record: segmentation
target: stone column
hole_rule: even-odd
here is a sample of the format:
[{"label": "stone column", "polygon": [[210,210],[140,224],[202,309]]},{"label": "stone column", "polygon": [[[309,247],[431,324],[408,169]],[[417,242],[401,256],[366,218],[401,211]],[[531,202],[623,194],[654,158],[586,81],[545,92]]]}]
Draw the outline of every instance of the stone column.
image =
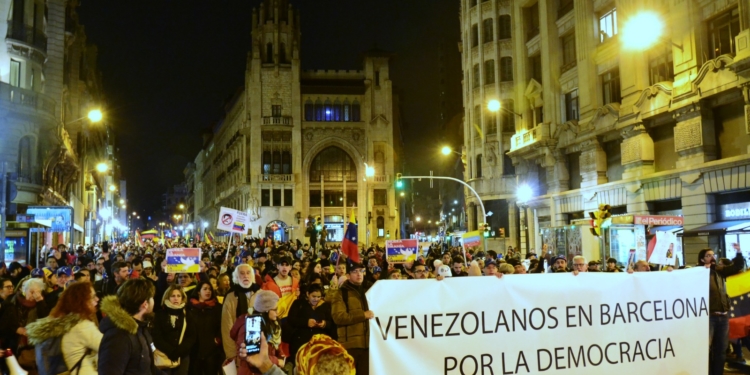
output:
[{"label": "stone column", "polygon": [[523,255],[528,252],[528,248],[527,243],[528,242],[527,235],[527,227],[531,219],[528,216],[528,212],[526,207],[522,205],[520,212],[520,224],[519,222],[520,230],[520,240],[519,249]]},{"label": "stone column", "polygon": [[607,169],[607,157],[605,152],[598,141],[593,140],[583,143],[581,151],[581,155],[579,161],[579,166],[581,173],[582,180],[581,183],[581,188],[585,188],[609,182],[606,175]]},{"label": "stone column", "polygon": [[545,160],[544,166],[547,174],[547,185],[548,189],[547,193],[551,194],[563,192],[569,189],[569,172],[567,166],[567,156],[560,150],[550,150]]},{"label": "stone column", "polygon": [[625,169],[623,173],[623,179],[627,179],[633,177],[643,176],[654,172],[654,144],[652,139],[642,124],[637,124],[622,132],[624,139],[621,145],[621,162]]},{"label": "stone column", "polygon": [[680,168],[692,165],[699,164],[716,159],[716,140],[713,113],[711,109],[698,103],[680,108],[673,113],[673,117],[677,122],[674,132],[675,151],[678,153],[678,159],[676,163],[676,168]]},{"label": "stone column", "polygon": [[516,216],[518,212],[517,201],[509,199],[508,202],[508,214],[509,218],[508,225],[508,231],[506,234],[506,240],[505,249],[508,246],[518,247],[519,243],[517,233],[519,229],[520,223],[516,220]]},{"label": "stone column", "polygon": [[[685,230],[693,229],[714,222],[716,218],[715,211],[715,200],[714,195],[705,193],[704,184],[700,172],[692,171],[680,176],[683,184],[682,194],[682,206]],[[716,249],[717,243],[712,243],[708,241],[717,238],[715,236],[684,237],[684,246],[683,250],[686,264],[695,264],[697,261],[697,254],[701,249],[710,247]]]},{"label": "stone column", "polygon": [[[742,87],[744,100],[745,106],[744,104],[744,109],[745,129],[747,134],[750,134],[750,82],[743,84]],[[750,143],[747,147],[748,154],[750,154]]]}]

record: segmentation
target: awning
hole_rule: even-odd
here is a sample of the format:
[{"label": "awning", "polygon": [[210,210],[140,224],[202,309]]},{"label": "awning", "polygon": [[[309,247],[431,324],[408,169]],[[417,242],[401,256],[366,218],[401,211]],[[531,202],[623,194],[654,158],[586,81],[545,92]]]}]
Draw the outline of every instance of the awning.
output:
[{"label": "awning", "polygon": [[715,235],[721,235],[733,232],[745,232],[750,233],[750,221],[746,220],[737,220],[735,221],[729,221],[717,222],[696,228],[684,231],[681,235],[683,237],[691,237]]}]

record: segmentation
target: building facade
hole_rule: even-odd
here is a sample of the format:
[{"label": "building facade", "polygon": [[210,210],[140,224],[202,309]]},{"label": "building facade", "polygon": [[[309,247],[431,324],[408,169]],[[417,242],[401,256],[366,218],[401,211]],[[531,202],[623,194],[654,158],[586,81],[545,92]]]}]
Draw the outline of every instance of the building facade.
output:
[{"label": "building facade", "polygon": [[[344,228],[353,207],[359,224],[359,241],[382,242],[390,235],[396,238],[399,225],[399,210],[393,184],[401,145],[400,114],[389,73],[390,54],[375,49],[362,55],[363,70],[351,71],[318,70],[301,71],[299,13],[285,0],[263,2],[252,14],[252,49],[248,54],[244,85],[226,106],[226,116],[214,125],[205,140],[205,147],[194,161],[195,167],[193,207],[195,226],[214,231],[220,206],[248,211],[252,222],[250,228],[254,236],[304,240],[307,218],[320,216],[328,232],[328,242],[337,242],[343,238]],[[365,164],[369,165],[374,173],[367,177]]]},{"label": "building facade", "polygon": [[[41,244],[54,246],[58,243],[89,243],[111,236],[112,231],[104,231],[106,225],[124,227],[117,218],[121,209],[119,187],[123,186],[120,181],[113,136],[107,120],[95,123],[88,120],[86,114],[105,105],[101,85],[101,77],[96,65],[97,48],[89,43],[76,14],[77,1],[53,0],[0,0],[0,13],[6,16],[7,22],[0,25],[4,45],[0,50],[0,158],[17,192],[7,213],[8,226],[17,237],[32,234],[31,251]],[[53,233],[45,223],[16,222],[16,214],[25,214],[29,206],[62,206],[72,208],[72,215],[63,219],[70,222],[71,231]],[[96,167],[100,162],[107,165],[107,172],[97,172]]]},{"label": "building facade", "polygon": [[[514,100],[515,124],[507,151],[520,183],[531,187],[532,198],[520,205],[520,220],[529,230],[518,230],[521,248],[539,248],[545,240],[541,229],[562,226],[583,218],[601,204],[610,204],[613,214],[648,215],[683,216],[685,260],[692,264],[701,248],[710,247],[723,252],[721,230],[688,234],[693,230],[725,219],[724,206],[750,202],[750,92],[750,7],[746,1],[714,0],[654,1],[554,0],[481,1],[463,1],[463,11],[471,14],[473,27],[481,29],[485,19],[497,17],[497,9],[508,11],[513,83],[507,98]],[[663,37],[646,49],[636,50],[627,45],[629,23],[645,11],[653,12],[664,23]],[[634,25],[656,34],[655,24]],[[470,53],[481,57],[486,43]],[[464,35],[463,46],[471,42],[471,35]],[[473,99],[477,90],[467,90],[466,95]],[[467,118],[472,103],[467,101]],[[486,74],[479,65],[480,78]]]}]

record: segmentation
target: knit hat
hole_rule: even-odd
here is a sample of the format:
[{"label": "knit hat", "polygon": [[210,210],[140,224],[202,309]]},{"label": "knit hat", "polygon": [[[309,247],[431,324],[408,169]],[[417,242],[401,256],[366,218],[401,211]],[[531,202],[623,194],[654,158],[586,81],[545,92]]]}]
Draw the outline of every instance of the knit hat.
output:
[{"label": "knit hat", "polygon": [[271,291],[265,290],[260,290],[256,295],[254,305],[254,310],[261,313],[264,312],[268,312],[269,310],[276,309],[278,304],[279,298],[277,294]]}]

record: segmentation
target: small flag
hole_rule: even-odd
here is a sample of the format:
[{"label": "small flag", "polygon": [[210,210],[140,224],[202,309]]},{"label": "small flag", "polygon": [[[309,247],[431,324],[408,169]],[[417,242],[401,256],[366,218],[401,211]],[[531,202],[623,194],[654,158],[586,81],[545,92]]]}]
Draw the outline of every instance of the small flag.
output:
[{"label": "small flag", "polygon": [[347,226],[343,241],[342,240],[341,248],[342,252],[352,261],[358,263],[360,262],[359,250],[358,248],[357,233],[358,231],[356,222],[356,218],[354,212],[354,207],[352,207],[351,215],[350,216],[350,220]]},{"label": "small flag", "polygon": [[728,277],[726,280],[726,289],[728,297],[736,297],[745,294],[750,293],[750,270],[742,273]]},{"label": "small flag", "polygon": [[731,298],[730,297],[729,326],[729,339],[737,339],[747,337],[750,333],[750,293],[746,293],[746,294]]},{"label": "small flag", "polygon": [[143,240],[142,242],[140,231],[136,230],[136,242],[137,246],[142,247],[144,247]]},{"label": "small flag", "polygon": [[207,232],[206,235],[206,241],[210,246],[214,241],[214,237],[212,233],[213,232]]}]

